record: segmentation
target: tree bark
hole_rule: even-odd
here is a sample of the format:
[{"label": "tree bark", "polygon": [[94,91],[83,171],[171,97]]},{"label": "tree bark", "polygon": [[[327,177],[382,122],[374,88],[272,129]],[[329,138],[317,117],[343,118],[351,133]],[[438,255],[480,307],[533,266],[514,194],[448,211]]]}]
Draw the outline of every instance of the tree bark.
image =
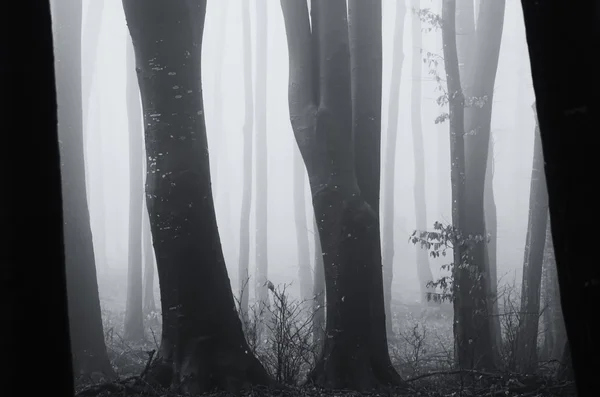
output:
[{"label": "tree bark", "polygon": [[83,136],[81,75],[81,26],[82,10],[80,1],[56,1],[53,5],[53,22],[55,44],[59,137],[61,153],[64,223],[65,253],[69,309],[70,331],[74,370],[76,374],[101,372],[110,377],[114,374],[109,362],[104,341],[103,330],[89,214],[86,197]]},{"label": "tree bark", "polygon": [[305,194],[305,179],[306,171],[300,155],[296,147],[292,148],[293,154],[293,183],[294,205],[294,210],[298,256],[298,271],[300,286],[300,296],[303,301],[310,299],[312,295],[312,286],[310,262],[309,243]]},{"label": "tree bark", "polygon": [[142,178],[143,168],[142,161],[144,157],[143,148],[143,135],[141,114],[140,93],[135,72],[135,55],[129,35],[127,33],[126,68],[127,72],[126,83],[126,93],[129,139],[129,221],[127,290],[126,309],[124,327],[124,339],[138,341],[144,339],[143,308],[142,240],[143,183]]},{"label": "tree bark", "polygon": [[267,97],[267,25],[268,25],[266,0],[256,0],[256,70],[255,105],[255,129],[256,133],[255,148],[255,174],[255,184],[256,244],[256,290],[255,297],[261,306],[268,305],[268,290],[267,286],[268,270],[268,221],[267,206],[268,192],[267,169],[267,125],[266,121],[267,107],[266,101]]},{"label": "tree bark", "polygon": [[395,176],[398,120],[399,114],[399,104],[401,77],[404,58],[403,47],[403,39],[406,8],[401,0],[396,5],[390,86],[388,110],[387,131],[384,159],[384,187],[382,219],[382,231],[383,239],[382,250],[386,327],[388,337],[393,337],[392,316],[391,308],[392,296],[393,267],[395,252],[395,242],[394,232],[395,210],[394,202],[395,192]]},{"label": "tree bark", "polygon": [[146,147],[148,153],[146,191],[160,284],[163,325],[159,359],[151,373],[153,380],[164,385],[172,384],[184,392],[199,394],[216,388],[235,391],[253,384],[269,384],[271,380],[246,343],[240,319],[237,314],[222,251],[216,220],[211,184],[209,157],[203,107],[201,76],[201,57],[206,1],[189,0],[172,3],[159,0],[124,0],[123,4],[136,55],[136,62],[144,112]]},{"label": "tree bark", "polygon": [[537,367],[538,360],[537,347],[540,306],[540,291],[544,251],[544,246],[546,239],[546,230],[548,219],[548,200],[545,176],[543,170],[544,161],[539,130],[536,121],[533,161],[531,177],[529,208],[529,215],[524,257],[520,315],[517,337],[517,369],[524,373],[532,373]]},{"label": "tree bark", "polygon": [[[412,19],[412,35],[413,39],[412,60],[411,108],[411,117],[414,163],[415,161],[413,194],[415,203],[415,209],[416,229],[423,231],[427,229],[427,224],[425,174],[425,158],[422,127],[421,112],[421,98],[422,63],[421,58],[422,42],[421,21],[419,15],[414,15]],[[433,279],[429,261],[428,251],[420,247],[416,247],[417,271],[421,293],[421,302],[426,303],[430,294],[436,290],[427,286]],[[411,0],[411,6],[415,9],[420,10],[420,0]]]},{"label": "tree bark", "polygon": [[252,166],[254,107],[252,87],[252,69],[251,42],[250,11],[248,2],[242,2],[242,9],[243,53],[244,73],[244,100],[245,108],[243,130],[243,171],[242,202],[240,222],[239,251],[238,273],[240,314],[246,319],[248,315],[249,295],[249,266],[250,244],[250,218],[252,195]]},{"label": "tree bark", "polygon": [[7,394],[32,384],[31,370],[32,358],[40,355],[40,332],[44,333],[43,354],[51,360],[51,364],[36,372],[35,381],[37,385],[52,385],[52,392],[63,396],[74,396],[74,384],[70,345],[63,231],[63,208],[61,200],[60,158],[57,129],[57,109],[50,1],[31,0],[6,4],[4,21],[10,18],[18,19],[18,28],[23,34],[7,37],[0,43],[2,93],[6,100],[0,110],[4,134],[3,148],[20,154],[5,153],[1,158],[1,168],[7,171],[4,182],[6,188],[0,198],[0,210],[3,228],[8,232],[3,235],[1,251],[2,283],[0,290],[0,304],[3,315],[2,340],[2,351],[7,364],[3,369],[2,378],[6,380]]},{"label": "tree bark", "polygon": [[561,300],[577,387],[579,395],[596,395],[600,362],[588,358],[600,356],[600,344],[596,335],[600,334],[600,329],[596,316],[584,315],[580,313],[594,313],[600,299],[600,267],[591,265],[597,262],[597,250],[576,248],[581,246],[581,232],[595,230],[596,222],[591,214],[597,209],[597,195],[594,183],[589,183],[596,175],[597,147],[587,144],[597,127],[598,101],[598,81],[581,72],[581,65],[593,62],[593,54],[587,50],[600,41],[599,21],[600,17],[600,7],[596,1],[578,7],[562,2],[539,2],[522,0],[539,124],[544,155],[554,249],[557,263]]},{"label": "tree bark", "polygon": [[[367,390],[382,386],[402,384],[402,380],[391,364],[387,350],[378,216],[366,199],[375,200],[378,194],[370,190],[360,191],[355,169],[353,131],[351,73],[346,0],[313,0],[311,4],[312,32],[306,3],[288,0],[281,0],[289,49],[289,102],[292,127],[308,171],[314,206],[324,258],[327,308],[327,335],[321,355],[308,377],[309,381],[317,385],[332,388],[348,388],[356,390]],[[381,2],[374,1],[360,4],[351,2],[350,18],[359,17],[352,23],[368,24],[370,20],[381,21]],[[379,185],[378,178],[364,185]],[[350,36],[357,25],[350,24]],[[378,38],[367,36],[366,41]],[[355,116],[363,117],[363,110]],[[379,68],[371,73],[381,73]]]}]

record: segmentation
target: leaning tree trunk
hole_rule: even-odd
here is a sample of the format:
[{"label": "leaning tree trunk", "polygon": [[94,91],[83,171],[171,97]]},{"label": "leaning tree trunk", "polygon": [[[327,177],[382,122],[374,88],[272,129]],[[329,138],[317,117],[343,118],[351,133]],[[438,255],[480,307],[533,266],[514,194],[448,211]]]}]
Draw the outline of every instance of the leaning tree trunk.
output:
[{"label": "leaning tree trunk", "polygon": [[326,312],[325,291],[325,280],[323,256],[317,223],[313,211],[314,255],[313,297],[313,342],[317,347],[319,354],[322,350],[326,336],[325,329],[325,316]]},{"label": "leaning tree trunk", "polygon": [[384,157],[384,189],[382,215],[382,253],[386,325],[387,334],[389,338],[393,337],[392,310],[391,312],[392,295],[393,268],[395,252],[395,242],[394,231],[395,209],[394,203],[395,191],[395,175],[397,144],[397,136],[399,109],[400,85],[404,58],[403,49],[403,38],[406,9],[402,1],[396,3],[396,9],[390,85],[388,111],[386,142]]},{"label": "leaning tree trunk", "polygon": [[143,150],[143,136],[139,88],[135,73],[135,56],[132,43],[127,36],[126,66],[127,70],[126,93],[129,139],[129,216],[128,272],[127,277],[127,293],[124,329],[124,335],[126,340],[142,340],[144,336],[143,311],[142,237],[143,185],[142,179],[143,167],[142,161],[144,157]]},{"label": "leaning tree trunk", "polygon": [[[485,236],[484,193],[492,111],[494,85],[496,76],[503,25],[505,0],[481,3],[479,23],[473,47],[473,53],[469,56],[465,71],[466,81],[463,86],[466,100],[465,115],[465,204],[468,209],[461,231],[468,236]],[[490,277],[487,265],[486,245],[485,241],[469,243],[467,263],[476,279],[472,280],[471,303],[465,313],[474,327],[475,336],[471,345],[475,356],[468,358],[468,362],[461,363],[469,368],[475,367],[485,369],[494,368],[497,348],[493,334],[492,318],[488,309]]]},{"label": "leaning tree trunk", "polygon": [[268,229],[267,203],[268,195],[267,166],[267,125],[266,121],[267,105],[266,101],[267,97],[267,5],[266,0],[256,0],[256,76],[255,99],[255,123],[256,137],[255,146],[256,186],[255,190],[256,236],[256,289],[255,298],[262,307],[259,312],[268,305],[268,290],[267,286],[268,270],[268,247],[267,243]]},{"label": "leaning tree trunk", "polygon": [[[422,127],[421,112],[421,108],[422,96],[421,92],[422,68],[421,54],[422,48],[422,42],[421,21],[419,15],[414,15],[412,19],[412,35],[413,39],[412,60],[411,108],[411,114],[413,149],[414,160],[415,164],[414,171],[414,185],[413,190],[415,206],[416,229],[423,231],[427,229],[426,199],[425,176],[425,158]],[[417,260],[417,271],[422,302],[427,302],[431,295],[436,290],[427,286],[433,279],[429,261],[428,251],[417,246],[416,258]],[[420,0],[411,0],[412,9],[420,9]]]},{"label": "leaning tree trunk", "polygon": [[[155,258],[149,219],[146,202],[145,198],[142,207],[142,223],[143,221],[142,230],[143,258],[144,262],[143,287],[144,291],[143,304],[143,312],[146,314],[156,311],[156,306],[154,292],[154,274]],[[144,166],[144,175],[146,175]]]},{"label": "leaning tree trunk", "polygon": [[[40,389],[50,384],[55,395],[74,396],[74,384],[69,335],[69,325],[65,268],[61,190],[60,157],[58,141],[54,54],[52,35],[52,15],[49,1],[30,0],[10,3],[10,9],[4,11],[5,22],[10,18],[19,19],[18,26],[25,34],[3,39],[0,43],[2,94],[6,100],[0,108],[0,116],[2,120],[4,153],[0,160],[0,168],[6,170],[4,181],[6,187],[0,197],[0,215],[5,233],[2,242],[2,286],[0,290],[2,317],[2,352],[6,364],[2,372],[5,394],[11,395],[10,390],[23,392],[23,388]],[[42,356],[46,362],[36,372],[34,385],[30,370],[33,358]],[[43,343],[40,337],[43,331]]]},{"label": "leaning tree trunk", "polygon": [[[306,3],[293,0],[281,0],[286,29],[289,52],[289,103],[291,124],[308,172],[324,260],[327,308],[326,338],[321,355],[307,379],[315,384],[331,388],[350,388],[356,390],[366,390],[383,385],[398,384],[403,382],[393,367],[387,351],[378,216],[367,200],[378,201],[378,191],[371,190],[374,185],[379,185],[379,177],[366,181],[362,178],[370,172],[361,171],[361,181],[370,189],[360,191],[353,155],[355,144],[353,138],[352,97],[359,98],[362,90],[351,89],[350,56],[346,0],[313,0],[311,5],[312,21],[312,32]],[[355,18],[350,29],[351,36],[364,31],[366,36],[357,38],[370,43],[376,53],[381,47],[371,29],[376,29],[381,20],[381,2],[358,4],[351,2],[351,18]],[[372,62],[381,61],[380,56],[365,50],[364,56]],[[354,117],[363,117],[371,113],[366,106]],[[353,41],[353,48],[364,49],[364,42]],[[358,153],[359,163],[364,164],[366,153]],[[381,79],[381,69],[377,67],[371,73],[380,74],[373,79]],[[361,65],[360,79],[369,78]],[[363,79],[359,87],[368,87]],[[378,139],[378,133],[373,132],[373,139]],[[368,148],[377,147],[371,143]],[[374,94],[371,99],[378,101]]]},{"label": "leaning tree trunk", "polygon": [[89,213],[87,204],[85,178],[82,110],[81,69],[81,2],[76,0],[68,1],[54,1],[53,8],[53,17],[57,86],[58,119],[61,156],[64,221],[64,232],[71,344],[74,358],[73,365],[76,374],[98,371],[112,377],[113,371],[108,359],[103,331]]},{"label": "leaning tree trunk", "polygon": [[250,225],[250,218],[252,194],[252,155],[253,133],[254,107],[252,88],[252,73],[251,38],[250,15],[249,4],[245,0],[242,4],[243,57],[244,71],[244,102],[245,106],[244,123],[242,128],[243,140],[243,174],[242,201],[240,221],[238,270],[239,305],[240,313],[245,322],[248,318],[249,282]]},{"label": "leaning tree trunk", "polygon": [[533,372],[537,367],[538,360],[537,349],[540,303],[540,290],[548,214],[548,200],[545,176],[543,169],[544,162],[539,129],[536,121],[533,161],[531,180],[529,208],[529,216],[526,241],[521,296],[521,312],[517,337],[517,368],[520,372],[527,373]]},{"label": "leaning tree trunk", "polygon": [[252,384],[269,384],[270,379],[247,345],[236,310],[219,237],[212,193],[208,149],[203,106],[201,75],[201,48],[206,7],[206,1],[123,0],[125,14],[135,49],[137,69],[143,104],[147,158],[146,191],[160,284],[163,326],[158,360],[151,373],[154,380],[164,385],[173,384],[185,392],[197,394],[214,389],[238,390]]},{"label": "leaning tree trunk", "polygon": [[300,296],[303,301],[310,299],[312,294],[309,243],[305,194],[305,168],[300,155],[296,147],[292,148],[293,153],[293,181],[294,209],[296,236],[298,255],[298,271],[300,286]]}]

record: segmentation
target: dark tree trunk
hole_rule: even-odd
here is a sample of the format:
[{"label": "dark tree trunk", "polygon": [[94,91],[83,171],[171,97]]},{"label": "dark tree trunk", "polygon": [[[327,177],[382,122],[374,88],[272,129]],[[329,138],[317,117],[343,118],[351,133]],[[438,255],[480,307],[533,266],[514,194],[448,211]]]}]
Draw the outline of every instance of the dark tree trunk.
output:
[{"label": "dark tree trunk", "polygon": [[591,214],[597,207],[596,183],[589,183],[596,177],[597,147],[588,143],[597,127],[598,101],[598,79],[590,79],[587,74],[581,72],[581,65],[593,63],[593,54],[588,49],[600,42],[600,5],[596,2],[589,2],[577,7],[565,2],[541,2],[522,0],[531,65],[545,164],[554,249],[557,262],[561,301],[579,396],[596,396],[600,361],[588,359],[600,356],[599,323],[595,315],[581,315],[581,313],[596,313],[600,297],[600,267],[591,264],[597,263],[597,251],[581,248],[581,232],[595,230],[596,222]]},{"label": "dark tree trunk", "polygon": [[[143,253],[144,265],[143,284],[144,292],[143,311],[147,314],[156,311],[156,306],[154,292],[154,276],[155,258],[149,219],[146,202],[145,198],[142,205],[142,222],[143,220],[142,231]],[[144,176],[146,171],[144,170]]]},{"label": "dark tree trunk", "polygon": [[250,219],[252,195],[252,168],[254,105],[252,87],[252,72],[251,41],[250,11],[248,2],[242,2],[242,11],[243,50],[244,76],[244,102],[245,106],[244,121],[242,132],[243,136],[243,173],[242,202],[240,222],[239,250],[238,269],[238,279],[240,314],[247,320],[249,300],[249,266],[250,244]]},{"label": "dark tree trunk", "polygon": [[235,306],[218,233],[212,192],[201,83],[201,47],[207,1],[166,2],[159,0],[124,0],[123,4],[136,55],[136,62],[144,112],[147,167],[146,191],[160,284],[163,326],[159,360],[151,375],[161,384],[172,384],[191,394],[206,392],[214,388],[235,390],[255,384],[269,384],[270,379],[258,360],[250,353]]},{"label": "dark tree trunk", "polygon": [[[8,389],[7,394],[28,394],[21,389],[32,383],[30,368],[32,357],[40,357],[40,335],[44,331],[43,339],[51,342],[43,345],[43,353],[52,363],[36,373],[35,382],[39,385],[51,385],[53,393],[63,396],[74,396],[69,330],[63,232],[60,163],[57,128],[57,111],[52,34],[52,21],[49,1],[32,0],[6,4],[4,20],[18,18],[19,29],[23,29],[19,37],[5,38],[0,44],[2,94],[8,99],[0,109],[4,134],[3,147],[7,150],[20,150],[20,160],[16,167],[15,156],[6,153],[1,158],[1,168],[7,171],[6,189],[0,197],[0,209],[3,228],[8,232],[2,240],[2,286],[0,290],[1,309],[3,314],[2,351],[7,364],[1,373]],[[59,34],[56,39],[64,40]]]},{"label": "dark tree trunk", "polygon": [[540,291],[545,242],[546,238],[546,228],[548,220],[548,199],[545,176],[543,170],[544,161],[539,130],[536,120],[533,161],[531,177],[528,224],[524,258],[519,325],[517,336],[517,368],[520,372],[527,373],[533,372],[537,367],[538,358],[537,351],[537,344],[540,306]]},{"label": "dark tree trunk", "polygon": [[[352,94],[360,98],[360,91],[351,90],[350,56],[346,0],[313,0],[311,5],[312,31],[306,3],[288,0],[281,1],[286,28],[290,61],[289,103],[292,126],[308,172],[324,258],[327,308],[327,334],[322,353],[308,379],[315,384],[326,387],[366,390],[385,385],[399,385],[403,381],[392,366],[387,350],[378,216],[367,200],[378,200],[372,186],[379,186],[379,178],[362,179],[365,191],[360,191],[353,154],[355,144],[353,135]],[[381,18],[381,4],[377,1],[358,4],[351,1],[351,17],[350,36],[356,37],[357,31],[365,32],[370,23],[380,24]],[[359,39],[381,49],[377,37],[371,36],[372,32]],[[371,62],[380,59],[380,55],[371,57],[368,52],[364,54]],[[357,154],[358,161],[364,165],[365,152]],[[362,118],[368,111],[361,108],[355,117]],[[364,44],[353,41],[353,48],[364,49]],[[374,69],[368,69],[370,73],[382,75],[376,64]],[[378,139],[378,133],[372,132],[371,139]]]},{"label": "dark tree trunk", "polygon": [[310,262],[309,242],[305,193],[305,177],[306,173],[304,164],[300,155],[297,150],[297,147],[292,148],[293,153],[293,183],[294,205],[294,212],[296,231],[296,236],[298,255],[298,271],[300,286],[300,296],[303,301],[311,299],[312,293],[312,286]]},{"label": "dark tree trunk", "polygon": [[[466,217],[461,230],[465,235],[478,236],[486,236],[484,208],[484,193],[492,111],[493,95],[504,18],[505,0],[484,2],[481,6],[479,22],[473,46],[473,53],[468,57],[465,72],[466,80],[463,85],[464,94],[466,99],[465,116],[465,205],[469,210],[465,212]],[[492,317],[490,311],[490,277],[487,258],[486,241],[478,243],[471,243],[468,252],[468,262],[478,281],[474,282],[471,297],[471,303],[465,313],[470,319],[477,333],[473,339],[473,352],[476,356],[468,366],[487,369],[495,367],[495,359],[498,355],[495,351],[498,347],[493,336]]]},{"label": "dark tree trunk", "polygon": [[266,121],[267,107],[266,101],[267,97],[267,4],[266,0],[256,0],[256,65],[255,110],[255,129],[256,133],[255,150],[256,156],[255,160],[256,170],[255,178],[256,186],[255,192],[256,232],[256,291],[255,298],[262,305],[268,305],[268,290],[267,286],[268,270],[268,251],[267,238],[268,234],[267,203],[268,194],[267,169],[267,125]]},{"label": "dark tree trunk", "polygon": [[325,280],[323,256],[316,219],[315,219],[313,214],[314,245],[315,249],[314,256],[313,303],[313,340],[319,352],[322,350],[326,336],[325,331],[326,298],[325,287]]},{"label": "dark tree trunk", "polygon": [[143,183],[143,136],[140,99],[140,93],[135,71],[135,53],[128,33],[126,39],[127,44],[126,55],[126,93],[129,139],[129,229],[127,289],[126,309],[124,327],[124,337],[128,340],[142,340],[144,336],[143,311],[142,239]]},{"label": "dark tree trunk", "polygon": [[[413,15],[412,20],[412,35],[413,39],[412,60],[411,108],[411,115],[413,150],[415,166],[414,173],[414,185],[413,190],[415,206],[416,229],[423,231],[427,229],[426,195],[425,180],[425,158],[422,128],[421,111],[421,98],[422,63],[421,59],[422,43],[421,21],[419,15]],[[435,291],[433,288],[427,286],[433,279],[429,261],[428,251],[417,246],[416,258],[417,260],[417,271],[421,293],[421,302],[427,302],[429,294]],[[420,9],[420,0],[411,0],[411,6],[415,9]]]},{"label": "dark tree trunk", "polygon": [[404,58],[403,47],[404,28],[406,12],[406,8],[402,2],[396,2],[396,8],[391,73],[391,79],[389,95],[386,144],[384,158],[384,189],[382,215],[382,251],[386,328],[388,337],[393,337],[392,314],[391,309],[392,293],[393,269],[396,243],[394,233],[395,211],[394,201],[395,193],[395,176],[398,120],[401,77]]},{"label": "dark tree trunk", "polygon": [[59,134],[61,154],[63,198],[65,251],[66,262],[71,344],[74,358],[74,369],[76,374],[89,373],[96,371],[112,376],[113,372],[108,359],[104,338],[89,214],[86,197],[84,161],[81,76],[81,24],[82,10],[80,1],[56,1],[53,5],[53,21],[55,46]]}]

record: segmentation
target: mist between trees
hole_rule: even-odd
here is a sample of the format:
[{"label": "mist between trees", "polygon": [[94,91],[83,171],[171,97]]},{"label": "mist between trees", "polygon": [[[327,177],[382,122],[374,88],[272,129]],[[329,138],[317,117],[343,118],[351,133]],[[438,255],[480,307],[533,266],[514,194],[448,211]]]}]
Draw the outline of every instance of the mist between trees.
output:
[{"label": "mist between trees", "polygon": [[[531,389],[555,379],[561,392],[570,386],[569,352],[561,309],[548,211],[548,197],[520,2],[515,0],[372,0],[252,1],[64,0],[52,2],[65,218],[65,246],[74,370],[84,395],[111,391],[95,384],[137,375],[127,390],[141,394],[148,385],[189,393],[304,384],[330,389],[415,391],[417,387],[492,388],[513,392],[503,374]],[[524,384],[523,375],[532,375],[536,382]]]}]

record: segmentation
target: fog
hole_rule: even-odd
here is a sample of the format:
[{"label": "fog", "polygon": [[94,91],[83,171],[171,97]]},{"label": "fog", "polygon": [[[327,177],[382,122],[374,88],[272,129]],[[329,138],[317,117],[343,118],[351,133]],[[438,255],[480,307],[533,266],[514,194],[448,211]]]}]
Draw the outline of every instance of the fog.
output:
[{"label": "fog", "polygon": [[[108,294],[107,274],[126,276],[128,249],[129,164],[129,143],[125,94],[126,71],[125,56],[129,37],[121,0],[105,0],[89,107],[89,117],[84,131],[88,137],[85,152],[88,171],[91,225],[95,244],[101,298]],[[494,171],[493,179],[498,221],[498,278],[500,283],[520,280],[526,232],[535,120],[531,106],[534,100],[521,6],[519,0],[507,0],[501,49],[495,87],[492,124]],[[228,271],[234,293],[238,284],[237,268],[242,188],[242,128],[244,113],[241,8],[241,0],[208,1],[203,43],[202,80],[217,220]],[[268,141],[268,247],[269,279],[275,284],[292,283],[292,293],[298,294],[298,267],[292,192],[292,164],[297,148],[289,120],[288,101],[288,59],[286,37],[279,1],[268,1],[267,137]],[[419,301],[415,247],[408,242],[408,236],[415,228],[414,203],[414,164],[411,133],[410,88],[415,82],[411,68],[412,46],[411,23],[416,16],[408,10],[405,23],[404,49],[397,148],[395,206],[396,244],[393,295],[396,300]],[[436,117],[446,110],[437,105],[437,84],[428,71],[428,65],[422,61],[422,120],[425,155],[427,225],[432,226],[434,221],[450,223],[450,172],[448,123],[435,124]],[[387,116],[394,20],[396,0],[383,0],[383,83],[382,146],[386,145]],[[423,58],[428,52],[441,54],[441,31],[432,29],[423,34]],[[422,0],[421,6],[439,12],[441,0]],[[254,271],[254,233],[250,237],[250,274]],[[88,27],[87,9],[92,0],[84,2],[83,38]],[[312,227],[312,205],[306,188],[308,223]],[[444,261],[431,259],[431,267],[435,277]],[[99,236],[105,236],[105,253],[99,252]],[[214,113],[219,102],[222,107],[222,119],[218,120]],[[400,230],[401,218],[406,219],[406,230]],[[99,183],[105,184],[102,197],[98,192]],[[254,202],[250,227],[254,230]],[[83,59],[84,73],[89,64]],[[431,27],[423,22],[423,30]]]}]

